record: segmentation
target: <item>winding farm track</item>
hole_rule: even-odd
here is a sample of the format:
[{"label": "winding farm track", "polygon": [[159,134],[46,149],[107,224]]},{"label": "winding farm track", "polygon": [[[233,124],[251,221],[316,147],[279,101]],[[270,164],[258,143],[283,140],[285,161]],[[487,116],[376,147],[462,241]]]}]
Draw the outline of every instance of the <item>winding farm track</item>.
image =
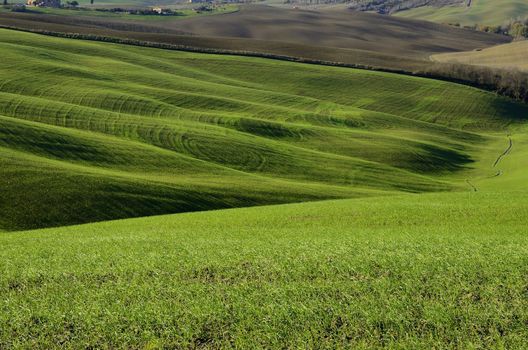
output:
[{"label": "winding farm track", "polygon": [[509,146],[508,147],[495,161],[493,165],[494,168],[498,165],[503,158],[510,153],[513,146],[513,141],[511,137],[511,135],[508,135],[509,142]]},{"label": "winding farm track", "polygon": [[[499,163],[500,163],[502,159],[510,153],[513,147],[513,141],[511,137],[511,135],[508,135],[509,144],[506,150],[498,156],[493,164],[492,168],[496,168]],[[466,183],[471,187],[472,191],[477,192],[478,188],[468,179],[466,179]],[[500,176],[504,174],[503,170],[499,169],[496,174],[490,177],[491,178],[499,177]]]}]

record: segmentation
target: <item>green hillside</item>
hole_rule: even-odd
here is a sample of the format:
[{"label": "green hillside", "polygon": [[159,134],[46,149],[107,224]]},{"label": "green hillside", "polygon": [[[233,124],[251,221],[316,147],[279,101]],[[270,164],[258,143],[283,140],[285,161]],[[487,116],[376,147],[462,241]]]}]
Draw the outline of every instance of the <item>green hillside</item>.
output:
[{"label": "green hillside", "polygon": [[[235,56],[199,54],[51,37],[1,29],[0,38],[0,88],[0,349],[220,349],[318,348],[323,349],[523,349],[528,338],[528,238],[525,231],[528,215],[528,106],[463,85],[385,73]],[[168,213],[180,214],[133,218]]]},{"label": "green hillside", "polygon": [[448,83],[375,72],[289,63],[259,59],[198,54],[54,38],[6,30],[0,32],[0,50],[8,65],[0,65],[0,145],[3,157],[0,178],[4,201],[0,201],[0,228],[8,230],[43,227],[148,215],[288,202],[389,194],[397,192],[422,192],[466,189],[466,171],[489,172],[488,167],[474,169],[473,163],[488,146],[522,124],[528,114],[528,107],[475,89]]},{"label": "green hillside", "polygon": [[501,25],[511,19],[528,16],[528,3],[524,0],[471,0],[471,7],[463,6],[448,6],[440,8],[436,7],[426,6],[395,13],[396,16],[432,21],[442,23],[458,23],[464,26],[469,26],[477,24],[492,25]]},{"label": "green hillside", "polygon": [[522,349],[528,336],[528,300],[526,296],[526,277],[528,273],[526,223],[528,204],[525,191],[428,194],[310,203],[164,216],[0,235],[0,291],[3,301],[0,307],[0,348],[44,348],[287,348],[362,349],[385,348],[420,349],[495,348]]}]

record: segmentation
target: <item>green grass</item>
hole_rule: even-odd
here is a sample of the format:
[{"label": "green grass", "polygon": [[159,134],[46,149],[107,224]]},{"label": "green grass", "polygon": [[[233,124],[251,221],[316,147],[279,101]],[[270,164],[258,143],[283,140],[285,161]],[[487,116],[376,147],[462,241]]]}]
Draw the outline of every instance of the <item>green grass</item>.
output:
[{"label": "green grass", "polygon": [[475,89],[448,83],[375,72],[289,63],[260,59],[187,53],[62,39],[12,31],[2,30],[0,36],[2,55],[9,65],[0,66],[0,145],[3,155],[0,180],[5,201],[0,202],[0,228],[10,230],[36,228],[138,216],[267,204],[390,194],[398,192],[422,192],[466,189],[465,175],[474,168],[473,164],[496,138],[524,125],[528,107]]},{"label": "green grass", "polygon": [[470,8],[463,6],[448,6],[440,8],[426,6],[395,13],[398,16],[431,21],[442,23],[458,23],[464,26],[469,26],[477,24],[492,25],[501,25],[511,19],[515,19],[528,13],[528,3],[523,0],[473,0]]},{"label": "green grass", "polygon": [[177,212],[296,202],[300,203],[157,216],[46,229],[0,233],[0,348],[244,348],[392,348],[397,349],[494,348],[523,349],[528,338],[528,238],[525,231],[528,214],[526,170],[528,157],[527,106],[465,86],[392,74],[231,56],[207,55],[62,39],[0,29],[0,52],[8,64],[0,65],[0,231],[9,231]]},{"label": "green grass", "polygon": [[528,305],[526,278],[528,274],[528,239],[526,235],[528,208],[525,191],[495,192],[428,194],[310,203],[155,217],[0,235],[0,295],[0,347],[75,348],[376,348],[426,349],[437,348],[523,348],[527,340]]}]

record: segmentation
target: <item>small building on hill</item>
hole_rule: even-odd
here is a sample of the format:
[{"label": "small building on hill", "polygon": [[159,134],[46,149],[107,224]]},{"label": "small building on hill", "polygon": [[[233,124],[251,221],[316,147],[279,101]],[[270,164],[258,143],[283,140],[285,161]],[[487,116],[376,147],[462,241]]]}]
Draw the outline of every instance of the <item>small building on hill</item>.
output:
[{"label": "small building on hill", "polygon": [[29,6],[44,7],[53,7],[57,8],[61,6],[61,1],[59,0],[27,0],[27,3],[25,3]]},{"label": "small building on hill", "polygon": [[174,13],[171,9],[167,8],[156,7],[152,8],[152,11],[160,15],[172,15]]}]

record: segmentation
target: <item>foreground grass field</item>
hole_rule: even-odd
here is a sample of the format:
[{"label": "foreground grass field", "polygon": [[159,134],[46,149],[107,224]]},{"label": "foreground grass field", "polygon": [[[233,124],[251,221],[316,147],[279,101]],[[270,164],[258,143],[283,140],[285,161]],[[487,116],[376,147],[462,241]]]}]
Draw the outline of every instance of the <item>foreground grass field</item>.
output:
[{"label": "foreground grass field", "polygon": [[516,69],[524,71],[528,71],[528,41],[523,40],[508,44],[491,47],[480,51],[472,51],[456,53],[438,54],[432,56],[432,59],[439,62],[444,62],[459,63],[491,67],[505,69]]},{"label": "foreground grass field", "polygon": [[528,275],[528,238],[525,233],[528,208],[525,191],[429,194],[309,203],[146,218],[0,235],[0,347],[45,348],[355,348],[499,348],[522,349],[528,338],[528,303],[526,279]]},{"label": "foreground grass field", "polygon": [[404,11],[398,12],[394,15],[402,17],[418,19],[443,23],[449,23],[453,24],[458,23],[464,26],[469,26],[477,24],[492,25],[501,25],[509,20],[524,16],[528,13],[528,3],[523,0],[471,0],[471,7],[463,6],[447,6],[442,8],[426,6]]},{"label": "foreground grass field", "polygon": [[157,214],[312,200],[393,194],[399,192],[428,192],[466,189],[466,171],[489,172],[489,168],[473,169],[472,165],[493,142],[524,124],[528,107],[472,88],[441,82],[375,72],[297,64],[259,59],[186,53],[54,38],[2,29],[0,36],[2,55],[10,65],[0,66],[0,145],[3,157],[0,180],[5,201],[0,202],[0,228],[10,230],[34,228]]}]

